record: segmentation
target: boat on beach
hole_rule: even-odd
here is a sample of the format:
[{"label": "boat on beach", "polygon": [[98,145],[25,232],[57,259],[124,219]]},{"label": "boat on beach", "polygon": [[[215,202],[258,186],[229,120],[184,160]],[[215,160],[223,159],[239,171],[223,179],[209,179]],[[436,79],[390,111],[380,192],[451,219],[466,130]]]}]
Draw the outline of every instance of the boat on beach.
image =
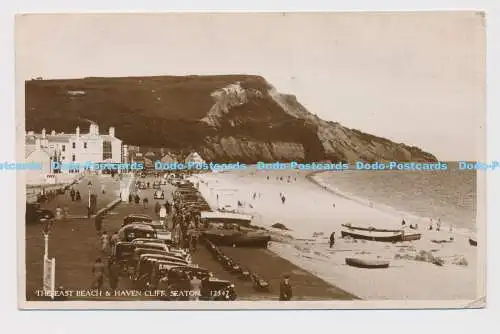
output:
[{"label": "boat on beach", "polygon": [[403,240],[403,231],[391,232],[369,231],[364,231],[358,230],[360,231],[350,230],[341,230],[341,238],[350,237],[356,239],[384,242],[398,242]]},{"label": "boat on beach", "polygon": [[383,232],[399,232],[402,230],[400,229],[385,229],[377,228],[370,226],[368,227],[354,226],[349,223],[345,223],[347,224],[341,224],[342,227],[352,230],[368,231]]},{"label": "boat on beach", "polygon": [[354,258],[346,258],[345,261],[347,265],[360,268],[372,269],[387,268],[389,267],[389,261],[385,260],[368,259]]},{"label": "boat on beach", "polygon": [[353,226],[349,224],[341,224],[345,229],[341,231],[341,238],[350,237],[356,239],[384,242],[394,242],[413,241],[418,240],[422,237],[420,233],[416,233],[406,234],[403,229],[382,229],[359,227]]}]

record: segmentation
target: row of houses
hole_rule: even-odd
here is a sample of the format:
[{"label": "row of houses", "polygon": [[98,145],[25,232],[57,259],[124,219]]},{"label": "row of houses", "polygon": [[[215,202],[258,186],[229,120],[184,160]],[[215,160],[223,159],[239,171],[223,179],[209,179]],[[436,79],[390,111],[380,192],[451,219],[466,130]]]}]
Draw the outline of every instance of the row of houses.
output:
[{"label": "row of houses", "polygon": [[190,162],[197,163],[201,163],[205,162],[203,158],[196,152],[191,152],[187,157],[183,159],[177,155],[171,152],[162,153],[158,153],[150,151],[145,152],[147,153],[137,152],[131,155],[129,151],[130,162],[140,162],[144,164],[145,169],[154,169],[154,165],[156,161],[160,161],[164,164],[177,163],[183,162],[186,163]]},{"label": "row of houses", "polygon": [[74,133],[56,133],[53,129],[49,134],[44,128],[39,134],[32,131],[27,132],[25,136],[25,162],[39,163],[42,169],[42,174],[47,174],[60,172],[67,173],[78,173],[82,171],[81,169],[58,170],[53,170],[54,162],[61,163],[83,163],[87,162],[96,163],[123,163],[142,162],[146,168],[154,168],[154,162],[159,160],[164,163],[183,162],[204,162],[203,158],[196,152],[191,152],[186,158],[181,159],[179,154],[175,154],[164,149],[154,150],[148,150],[143,154],[140,147],[123,144],[122,140],[116,137],[115,132],[115,127],[110,127],[106,133],[100,133],[98,124],[92,122],[87,133],[82,133],[77,126]]}]

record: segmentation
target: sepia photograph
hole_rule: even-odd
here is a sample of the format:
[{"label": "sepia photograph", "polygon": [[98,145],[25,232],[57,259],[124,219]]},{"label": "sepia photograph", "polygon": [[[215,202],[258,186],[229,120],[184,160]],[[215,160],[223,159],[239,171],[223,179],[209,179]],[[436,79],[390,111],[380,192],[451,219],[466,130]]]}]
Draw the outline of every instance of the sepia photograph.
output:
[{"label": "sepia photograph", "polygon": [[16,165],[2,167],[20,170],[17,174],[18,306],[22,309],[332,309],[482,308],[486,306],[486,172],[500,168],[500,162],[486,160],[486,32],[484,11],[415,11],[411,12],[279,12],[96,14],[17,14],[15,22],[16,128]]}]

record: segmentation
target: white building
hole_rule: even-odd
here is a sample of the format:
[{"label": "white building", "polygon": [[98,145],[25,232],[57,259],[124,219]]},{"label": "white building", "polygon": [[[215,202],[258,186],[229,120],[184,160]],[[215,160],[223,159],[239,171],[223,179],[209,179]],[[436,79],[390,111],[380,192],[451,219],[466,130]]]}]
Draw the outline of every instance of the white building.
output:
[{"label": "white building", "polygon": [[205,162],[203,158],[196,152],[192,152],[186,157],[185,162],[186,163],[192,162],[193,163],[203,163]]},{"label": "white building", "polygon": [[110,127],[107,134],[100,134],[98,124],[91,124],[88,133],[81,133],[79,127],[76,127],[75,133],[69,134],[52,132],[47,134],[45,128],[40,135],[30,131],[26,135],[26,150],[27,152],[36,148],[39,142],[39,147],[50,154],[52,160],[58,161],[64,163],[74,162],[81,163],[90,162],[94,163],[105,162],[122,163],[122,141],[115,137],[115,127]]},{"label": "white building", "polygon": [[26,184],[41,184],[45,183],[45,175],[51,173],[51,165],[52,157],[49,151],[41,147],[41,143],[39,139],[37,139],[35,145],[31,146],[25,150],[25,163],[35,163],[41,165],[41,170],[26,170]]}]

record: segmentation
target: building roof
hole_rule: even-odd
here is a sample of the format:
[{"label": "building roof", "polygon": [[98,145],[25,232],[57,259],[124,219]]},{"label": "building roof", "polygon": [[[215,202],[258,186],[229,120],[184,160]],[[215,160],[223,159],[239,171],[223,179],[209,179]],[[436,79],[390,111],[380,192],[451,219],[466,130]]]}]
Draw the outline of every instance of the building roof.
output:
[{"label": "building roof", "polygon": [[192,152],[186,157],[185,162],[191,162],[204,161],[204,159],[196,152]]},{"label": "building roof", "polygon": [[172,163],[177,161],[175,157],[168,153],[166,154],[162,157],[160,158],[161,162],[168,163]]}]

